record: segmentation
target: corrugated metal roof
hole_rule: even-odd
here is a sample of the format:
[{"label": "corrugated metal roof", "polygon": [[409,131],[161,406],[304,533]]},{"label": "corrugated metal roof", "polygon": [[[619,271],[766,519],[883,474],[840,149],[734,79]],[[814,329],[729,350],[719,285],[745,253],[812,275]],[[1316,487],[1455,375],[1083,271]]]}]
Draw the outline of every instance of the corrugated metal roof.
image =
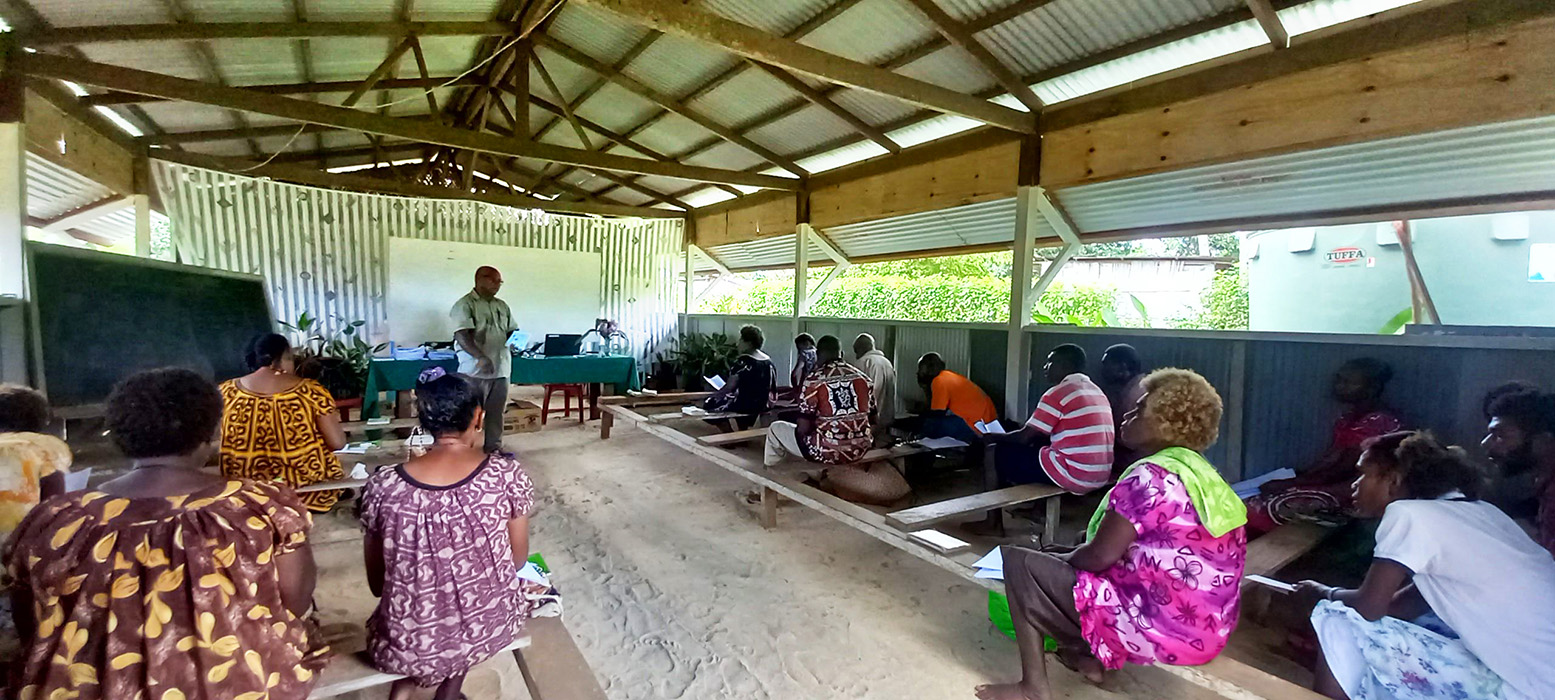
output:
[{"label": "corrugated metal roof", "polygon": [[742,170],[754,167],[763,163],[761,158],[740,147],[726,142],[721,141],[708,149],[692,157],[685,159],[688,164],[737,170]]},{"label": "corrugated metal roof", "polygon": [[78,0],[31,0],[30,5],[54,27],[89,26],[105,26],[163,22],[169,19],[165,6],[157,0],[117,0],[113,2],[89,3]]},{"label": "corrugated metal roof", "polygon": [[114,194],[109,188],[43,158],[29,155],[26,159],[26,191],[28,215],[41,219],[51,219],[91,203],[103,200]]},{"label": "corrugated metal roof", "polygon": [[1057,190],[1056,195],[1082,231],[1093,232],[1245,217],[1298,214],[1348,208],[1428,203],[1437,200],[1555,190],[1555,116],[1301,152]]},{"label": "corrugated metal roof", "polygon": [[846,122],[815,105],[809,104],[790,115],[752,131],[747,134],[750,139],[777,152],[803,152],[818,146],[856,133]]},{"label": "corrugated metal roof", "polygon": [[[847,257],[855,258],[921,251],[926,252],[959,247],[1013,242],[1017,203],[1014,197],[942,210],[829,228],[824,232]],[[1044,220],[1040,220],[1038,238],[1057,237]]]},{"label": "corrugated metal roof", "polygon": [[671,155],[681,153],[709,139],[712,135],[698,124],[676,114],[670,114],[659,120],[652,126],[636,135],[633,140],[651,149]]},{"label": "corrugated metal roof", "polygon": [[580,4],[565,4],[547,28],[546,34],[607,64],[615,64],[648,33],[646,29],[621,18],[617,15]]},{"label": "corrugated metal roof", "polygon": [[884,62],[932,39],[936,34],[917,11],[899,0],[864,0],[806,36],[799,42],[821,50],[858,61],[875,64]]},{"label": "corrugated metal roof", "polygon": [[308,21],[381,21],[395,17],[398,10],[398,0],[309,0],[306,5]]},{"label": "corrugated metal roof", "polygon": [[675,97],[686,95],[715,76],[735,65],[739,59],[728,53],[698,42],[668,34],[656,41],[621,71],[659,92]]},{"label": "corrugated metal roof", "polygon": [[[575,113],[580,116],[619,133],[624,132],[645,120],[647,116],[661,111],[657,105],[611,82],[603,87],[590,99],[586,101]],[[550,68],[551,62],[547,61],[546,66]],[[531,83],[532,90],[536,83]]]},{"label": "corrugated metal roof", "polygon": [[1289,35],[1293,36],[1376,13],[1415,3],[1419,0],[1321,0],[1323,1],[1306,3],[1282,10],[1278,12],[1282,24]]},{"label": "corrugated metal roof", "polygon": [[[766,237],[753,241],[712,247],[708,251],[728,268],[757,268],[772,269],[784,267],[793,267],[795,258],[795,236],[791,234]],[[811,241],[809,255],[811,260],[827,260],[824,253]],[[710,266],[699,269],[714,269]]]},{"label": "corrugated metal roof", "polygon": [[86,222],[74,228],[105,239],[115,246],[126,243],[133,243],[135,232],[135,211],[133,207],[127,207],[100,218]]},{"label": "corrugated metal roof", "polygon": [[724,124],[740,125],[789,106],[802,99],[799,94],[762,70],[746,68],[737,75],[712,90],[690,102],[688,106],[705,114],[714,115]]},{"label": "corrugated metal roof", "polygon": [[899,68],[898,73],[960,92],[976,94],[998,86],[997,82],[990,73],[966,53],[957,47],[947,47]]},{"label": "corrugated metal roof", "polygon": [[981,33],[978,37],[995,55],[1022,75],[1028,75],[1142,38],[1226,12],[1241,6],[1241,0],[1109,0],[1105,2],[1090,0],[1058,0]]},{"label": "corrugated metal roof", "polygon": [[1265,44],[1267,37],[1255,21],[1250,20],[1194,36],[1058,77],[1032,86],[1035,93],[1049,105],[1114,87],[1147,77]]},{"label": "corrugated metal roof", "polygon": [[228,22],[283,22],[292,21],[294,17],[292,5],[289,0],[181,0],[181,5],[195,21]]},{"label": "corrugated metal roof", "polygon": [[911,116],[919,109],[902,101],[861,90],[850,88],[844,88],[832,96],[832,100],[845,109],[869,123],[877,126],[892,123]]},{"label": "corrugated metal roof", "polygon": [[706,9],[743,24],[754,27],[775,35],[784,35],[832,5],[837,0],[788,0],[784,2],[774,2],[770,0],[703,0],[702,4]]}]

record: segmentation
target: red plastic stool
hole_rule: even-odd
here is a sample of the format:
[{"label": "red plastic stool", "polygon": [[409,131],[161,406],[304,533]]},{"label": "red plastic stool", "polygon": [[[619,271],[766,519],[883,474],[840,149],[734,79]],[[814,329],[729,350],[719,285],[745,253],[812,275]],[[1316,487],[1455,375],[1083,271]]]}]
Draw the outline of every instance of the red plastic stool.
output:
[{"label": "red plastic stool", "polygon": [[351,409],[361,409],[363,405],[363,398],[359,397],[358,398],[342,400],[336,400],[335,404],[341,415],[340,419],[343,423],[351,421],[350,414]]},{"label": "red plastic stool", "polygon": [[[586,387],[582,384],[544,384],[545,395],[543,399],[541,421],[543,425],[547,423],[549,414],[553,412],[561,412],[565,418],[570,417],[572,410],[571,406],[573,397],[578,398],[578,409],[580,425],[584,423],[586,418]],[[564,408],[554,410],[550,408],[551,395],[556,392],[561,392],[564,397]]]}]

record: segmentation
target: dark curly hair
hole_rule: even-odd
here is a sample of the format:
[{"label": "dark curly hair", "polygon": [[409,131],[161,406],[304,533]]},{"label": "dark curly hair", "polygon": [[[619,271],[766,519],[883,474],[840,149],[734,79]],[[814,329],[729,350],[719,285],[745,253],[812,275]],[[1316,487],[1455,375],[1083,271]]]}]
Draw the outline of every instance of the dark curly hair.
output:
[{"label": "dark curly hair", "polygon": [[1544,433],[1555,435],[1555,394],[1544,393],[1532,388],[1518,388],[1501,393],[1488,403],[1485,410],[1487,417],[1509,419],[1530,435]]},{"label": "dark curly hair", "polygon": [[434,437],[461,433],[469,428],[474,419],[476,409],[481,405],[482,399],[473,383],[458,374],[443,374],[427,381],[418,381],[416,388],[416,402],[420,426]]},{"label": "dark curly hair", "polygon": [[106,424],[115,445],[128,457],[135,459],[183,455],[191,453],[216,435],[223,409],[223,401],[216,387],[208,380],[191,370],[174,368],[145,371],[131,376],[118,384],[107,399]]},{"label": "dark curly hair", "polygon": [[1430,500],[1458,490],[1471,499],[1478,499],[1482,488],[1483,477],[1460,448],[1444,446],[1430,431],[1401,431],[1373,438],[1363,443],[1363,452],[1371,453],[1375,461],[1383,466],[1388,472],[1401,474],[1403,486],[1409,498]]},{"label": "dark curly hair", "polygon": [[1394,374],[1392,367],[1384,361],[1370,357],[1361,357],[1348,360],[1339,367],[1338,372],[1353,371],[1364,377],[1374,390],[1373,396],[1381,396]]},{"label": "dark curly hair", "polygon": [[746,343],[753,349],[761,349],[764,344],[764,333],[758,326],[746,324],[739,329],[739,336],[742,341]]},{"label": "dark curly hair", "polygon": [[282,357],[291,347],[290,343],[286,337],[275,333],[268,333],[257,336],[249,342],[245,355],[245,361],[249,371],[255,371],[272,365]]},{"label": "dark curly hair", "polygon": [[0,433],[26,432],[39,433],[46,431],[50,418],[49,403],[42,393],[32,388],[13,384],[0,384]]}]

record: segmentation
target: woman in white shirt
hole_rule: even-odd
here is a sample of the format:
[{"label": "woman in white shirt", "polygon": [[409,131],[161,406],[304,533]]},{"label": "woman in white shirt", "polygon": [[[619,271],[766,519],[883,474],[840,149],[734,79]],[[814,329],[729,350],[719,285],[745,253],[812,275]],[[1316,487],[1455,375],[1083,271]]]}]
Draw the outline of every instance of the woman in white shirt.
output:
[{"label": "woman in white shirt", "polygon": [[1360,459],[1361,476],[1355,483],[1355,505],[1361,517],[1381,517],[1373,562],[1360,589],[1339,589],[1304,580],[1299,590],[1322,599],[1311,616],[1323,652],[1315,670],[1315,690],[1330,697],[1363,700],[1463,699],[1555,699],[1555,559],[1495,506],[1475,500],[1479,477],[1456,448],[1447,448],[1426,432],[1398,432],[1369,440]]}]

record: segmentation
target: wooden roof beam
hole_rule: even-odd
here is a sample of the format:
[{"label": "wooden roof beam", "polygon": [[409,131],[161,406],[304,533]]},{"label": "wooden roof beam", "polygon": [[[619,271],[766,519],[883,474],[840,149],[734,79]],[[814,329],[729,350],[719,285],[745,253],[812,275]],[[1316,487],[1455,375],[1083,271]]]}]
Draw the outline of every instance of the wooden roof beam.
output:
[{"label": "wooden roof beam", "polygon": [[1246,4],[1269,39],[1271,45],[1276,49],[1289,48],[1290,38],[1270,0],[1245,0]]},{"label": "wooden roof beam", "polygon": [[583,202],[568,202],[501,193],[481,193],[421,184],[403,182],[352,173],[331,173],[303,166],[258,163],[248,160],[195,154],[158,151],[152,157],[199,167],[322,187],[393,194],[422,198],[471,200],[512,207],[539,209],[555,212],[661,218],[681,218],[681,213],[663,209]]},{"label": "wooden roof beam", "polygon": [[935,0],[910,0],[911,4],[928,18],[930,23],[941,36],[965,52],[1032,113],[1039,113],[1044,105],[1031,88],[979,41],[967,27],[953,18],[936,4]]},{"label": "wooden roof beam", "polygon": [[361,111],[215,85],[138,70],[40,53],[20,55],[24,70],[32,74],[118,90],[146,94],[269,115],[285,119],[419,141],[431,144],[504,155],[525,157],[601,169],[648,174],[710,182],[778,189],[796,189],[802,184],[796,179],[634,158],[503,138],[421,121],[381,116]]},{"label": "wooden roof beam", "polygon": [[545,35],[534,35],[536,43],[556,52],[569,60],[597,73],[669,111],[676,113],[712,132],[721,138],[743,148],[800,177],[806,177],[809,173],[794,161],[763,146],[706,116],[668,95],[661,93],[568,45]]},{"label": "wooden roof beam", "polygon": [[63,45],[181,40],[214,40],[284,38],[290,39],[348,37],[400,37],[410,34],[422,36],[505,36],[518,34],[524,30],[524,23],[491,21],[413,22],[264,22],[142,24],[68,27],[33,30],[18,35],[22,45],[37,49]]},{"label": "wooden roof beam", "polygon": [[676,0],[574,0],[612,13],[646,26],[716,46],[742,56],[813,76],[819,79],[868,91],[948,114],[960,116],[1021,133],[1036,133],[1036,116],[1004,107],[977,97],[904,76],[881,68],[831,54],[769,34],[709,12],[687,6]]},{"label": "wooden roof beam", "polygon": [[413,36],[407,36],[391,49],[389,53],[385,58],[350,94],[341,104],[345,107],[352,107],[369,92],[387,75],[392,71],[397,71],[399,63],[405,54],[415,42]]},{"label": "wooden roof beam", "polygon": [[[269,94],[286,95],[339,93],[348,93],[361,84],[360,79],[347,81],[307,82],[284,84],[244,85],[235,87]],[[80,98],[81,103],[87,107],[153,103],[167,101],[160,98],[113,91],[89,95]],[[454,80],[453,76],[440,78],[434,77],[420,78],[384,79],[377,82],[375,88],[379,90],[418,89],[429,89],[441,87]],[[451,86],[464,86],[476,84],[472,78],[466,77],[453,82]]]},{"label": "wooden roof beam", "polygon": [[[612,64],[612,68],[618,71],[622,70],[664,35],[660,32],[649,30],[645,36],[635,44],[618,60]],[[609,79],[603,76],[599,76],[574,99],[568,105],[571,111],[575,112],[590,98],[605,86],[612,83]],[[564,116],[559,112],[557,117],[553,119],[534,132],[533,138],[538,141],[551,129],[566,122]]]}]

